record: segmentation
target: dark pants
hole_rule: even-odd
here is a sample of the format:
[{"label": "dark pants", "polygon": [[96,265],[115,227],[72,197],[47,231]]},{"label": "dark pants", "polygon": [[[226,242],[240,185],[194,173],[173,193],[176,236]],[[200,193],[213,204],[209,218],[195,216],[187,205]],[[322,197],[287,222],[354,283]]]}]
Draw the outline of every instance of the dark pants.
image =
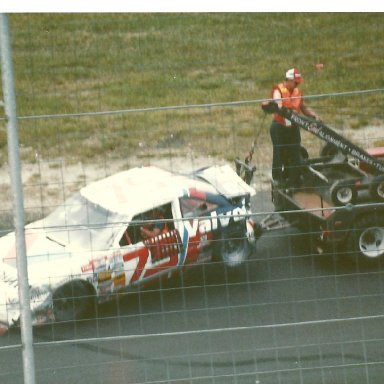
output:
[{"label": "dark pants", "polygon": [[280,182],[288,179],[291,184],[296,185],[299,183],[300,177],[300,170],[301,162],[300,147],[301,139],[299,127],[287,127],[283,126],[274,120],[270,127],[270,133],[272,141],[273,149],[272,174],[273,179]]}]

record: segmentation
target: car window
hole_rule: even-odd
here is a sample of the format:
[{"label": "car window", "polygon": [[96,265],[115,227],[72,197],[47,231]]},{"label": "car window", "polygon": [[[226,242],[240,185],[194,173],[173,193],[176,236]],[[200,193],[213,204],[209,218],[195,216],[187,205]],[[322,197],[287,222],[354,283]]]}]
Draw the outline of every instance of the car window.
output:
[{"label": "car window", "polygon": [[181,214],[185,218],[189,218],[202,216],[206,216],[210,212],[215,210],[218,208],[218,204],[204,200],[188,197],[184,197],[180,199]]},{"label": "car window", "polygon": [[48,238],[63,245],[68,245],[98,249],[108,248],[112,243],[117,233],[121,227],[121,217],[89,201],[78,193],[76,193],[63,204],[58,207],[48,216],[43,220],[42,225],[45,229]]},{"label": "car window", "polygon": [[172,221],[171,204],[166,204],[166,205],[158,207],[134,216],[132,220],[129,224],[119,243],[121,247],[131,244],[135,244],[146,239],[142,235],[141,228],[152,229],[156,227],[161,229],[161,232],[167,232],[174,229],[174,222]]}]

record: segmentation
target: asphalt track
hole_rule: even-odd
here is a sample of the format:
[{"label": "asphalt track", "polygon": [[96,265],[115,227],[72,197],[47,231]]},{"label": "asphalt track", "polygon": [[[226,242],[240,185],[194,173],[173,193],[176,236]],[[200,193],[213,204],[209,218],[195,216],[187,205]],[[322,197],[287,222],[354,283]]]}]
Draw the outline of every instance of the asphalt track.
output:
[{"label": "asphalt track", "polygon": [[[118,301],[100,306],[97,320],[41,327],[34,331],[36,373],[37,384],[152,383],[237,383],[264,384],[268,383],[353,384],[382,384],[384,379],[384,297],[383,260],[350,260],[344,256],[331,254],[313,255],[307,237],[289,228],[266,233],[259,241],[256,250],[245,267],[235,273],[229,273],[218,264],[197,268],[184,276],[182,280],[123,297]],[[19,332],[13,331],[0,339],[0,384],[23,384],[22,359]],[[258,210],[270,208],[267,193],[258,195],[255,203]]]}]

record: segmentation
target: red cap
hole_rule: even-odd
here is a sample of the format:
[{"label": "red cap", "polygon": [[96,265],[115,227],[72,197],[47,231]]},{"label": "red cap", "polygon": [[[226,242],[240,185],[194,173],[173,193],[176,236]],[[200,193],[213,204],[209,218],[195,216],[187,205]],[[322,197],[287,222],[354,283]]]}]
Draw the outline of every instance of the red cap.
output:
[{"label": "red cap", "polygon": [[303,82],[303,79],[298,69],[294,68],[290,69],[286,72],[286,79],[289,80],[293,80],[297,83],[299,83]]}]

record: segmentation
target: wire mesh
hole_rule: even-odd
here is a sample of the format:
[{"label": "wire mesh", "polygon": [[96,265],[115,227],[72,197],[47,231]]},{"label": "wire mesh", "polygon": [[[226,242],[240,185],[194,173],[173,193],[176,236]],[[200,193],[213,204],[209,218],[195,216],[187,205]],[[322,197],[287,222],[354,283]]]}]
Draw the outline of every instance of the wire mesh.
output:
[{"label": "wire mesh", "polygon": [[[96,306],[94,315],[77,321],[48,322],[34,327],[34,342],[37,382],[42,383],[234,383],[381,383],[384,374],[383,343],[383,260],[354,257],[348,249],[331,247],[318,255],[314,228],[308,227],[298,229],[291,226],[266,232],[257,242],[256,248],[240,268],[233,270],[214,260],[185,268],[179,276],[157,281],[151,286],[137,286],[133,291],[118,293],[114,299]],[[242,99],[237,102],[200,102],[215,97],[215,72],[211,70],[211,81],[206,80],[204,98],[199,94],[191,101],[158,105],[158,98],[147,108],[128,108],[130,96],[118,75],[136,66],[134,62],[121,61],[110,66],[108,55],[127,50],[124,39],[134,39],[136,65],[172,74],[174,91],[182,92],[181,84],[176,85],[181,71],[166,61],[160,64],[137,59],[149,51],[139,44],[149,44],[141,32],[126,34],[124,16],[119,16],[117,24],[120,30],[108,52],[104,55],[102,41],[95,38],[110,28],[110,19],[88,17],[86,31],[91,37],[92,45],[83,46],[77,41],[80,18],[60,20],[75,41],[67,47],[57,44],[55,26],[45,18],[47,48],[43,51],[46,63],[32,53],[36,43],[28,34],[21,46],[28,45],[30,65],[19,67],[18,75],[27,77],[38,73],[43,84],[36,83],[21,96],[22,113],[19,119],[25,201],[25,215],[29,224],[44,218],[76,192],[92,182],[132,167],[151,164],[177,172],[186,172],[210,165],[229,164],[233,169],[236,156],[245,157],[253,141],[257,144],[252,159],[257,168],[251,183],[258,193],[251,201],[254,220],[258,222],[275,211],[271,199],[271,146],[268,128],[271,120],[258,112],[262,98]],[[362,89],[354,92],[313,94],[306,100],[334,123],[334,128],[363,148],[382,145],[382,89],[369,91]],[[0,338],[0,381],[4,384],[22,382],[20,337],[17,327]],[[4,181],[1,213],[3,233],[13,230],[8,183]],[[117,90],[116,100],[105,107],[102,83],[92,84],[105,69]],[[23,99],[48,89],[53,99],[46,109],[33,98],[30,109]],[[317,156],[323,144],[302,131],[302,142],[312,157]],[[70,96],[61,77],[67,68],[72,66],[77,86]],[[352,100],[361,107],[354,116],[346,106]],[[165,20],[177,20],[155,18],[155,27],[161,29]],[[88,71],[85,58],[94,60],[97,64]],[[52,272],[45,276],[48,285],[56,278]],[[7,180],[7,168],[3,165],[1,180]],[[153,52],[153,58],[166,57],[160,52]],[[198,71],[189,75],[199,79],[203,74]],[[142,91],[148,93],[154,90],[147,89],[143,78]],[[55,59],[58,55],[64,59],[59,67]],[[146,16],[139,15],[137,20],[129,18],[131,24]],[[355,120],[362,124],[363,128],[354,127]],[[214,55],[205,58],[213,65]],[[356,34],[359,48],[362,39]],[[381,122],[371,121],[373,115]],[[91,105],[89,94],[96,102]],[[119,104],[119,92],[124,102]],[[346,229],[348,235],[356,229]],[[29,262],[38,263],[38,257]]]}]

